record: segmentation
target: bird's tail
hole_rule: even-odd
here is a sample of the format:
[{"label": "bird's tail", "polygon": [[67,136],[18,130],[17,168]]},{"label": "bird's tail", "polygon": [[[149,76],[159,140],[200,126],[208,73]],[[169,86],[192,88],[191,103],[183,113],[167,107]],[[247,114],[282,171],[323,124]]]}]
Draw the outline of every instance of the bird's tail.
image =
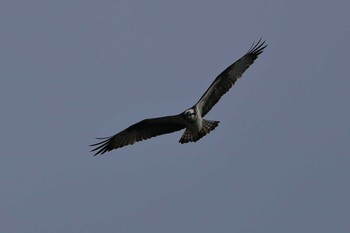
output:
[{"label": "bird's tail", "polygon": [[203,119],[203,123],[201,131],[196,134],[193,134],[187,127],[181,138],[179,141],[181,144],[191,142],[195,142],[206,135],[217,127],[219,123],[219,121],[215,121],[207,120]]}]

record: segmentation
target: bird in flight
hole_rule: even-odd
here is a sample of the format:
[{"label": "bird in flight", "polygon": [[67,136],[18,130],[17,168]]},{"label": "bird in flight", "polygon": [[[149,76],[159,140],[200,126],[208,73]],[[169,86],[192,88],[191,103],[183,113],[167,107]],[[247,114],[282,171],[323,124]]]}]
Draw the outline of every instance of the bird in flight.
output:
[{"label": "bird in flight", "polygon": [[161,135],[166,134],[185,129],[183,134],[179,141],[181,144],[191,142],[195,142],[202,138],[217,127],[219,123],[219,121],[208,120],[203,118],[221,98],[235,83],[263,51],[267,45],[260,39],[257,43],[253,43],[247,53],[228,67],[220,74],[216,78],[210,86],[195,105],[181,113],[177,115],[146,119],[130,126],[124,130],[112,136],[98,139],[103,140],[90,146],[96,147],[90,151],[95,153],[94,156],[105,153],[114,149],[120,148],[144,140]]}]

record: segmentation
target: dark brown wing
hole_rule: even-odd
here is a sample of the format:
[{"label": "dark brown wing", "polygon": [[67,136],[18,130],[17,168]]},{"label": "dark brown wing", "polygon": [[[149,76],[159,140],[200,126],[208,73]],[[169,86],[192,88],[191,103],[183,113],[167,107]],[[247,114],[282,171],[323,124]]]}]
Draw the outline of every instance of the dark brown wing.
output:
[{"label": "dark brown wing", "polygon": [[145,140],[153,137],[178,131],[185,128],[184,120],[181,115],[176,115],[170,116],[156,118],[146,119],[139,122],[133,125],[113,136],[104,138],[96,138],[99,139],[104,139],[104,140],[95,144],[89,146],[96,146],[96,148],[92,149],[91,152],[97,151],[94,155],[103,154],[106,152],[129,145],[133,144],[139,141]]},{"label": "dark brown wing", "polygon": [[258,56],[258,55],[262,53],[264,49],[267,45],[265,45],[265,41],[261,41],[261,38],[257,43],[253,43],[251,47],[246,54],[234,63],[227,68],[220,74],[217,77],[211,85],[196,104],[199,108],[201,112],[202,116],[205,116],[220,99],[234,84],[250,66]]}]

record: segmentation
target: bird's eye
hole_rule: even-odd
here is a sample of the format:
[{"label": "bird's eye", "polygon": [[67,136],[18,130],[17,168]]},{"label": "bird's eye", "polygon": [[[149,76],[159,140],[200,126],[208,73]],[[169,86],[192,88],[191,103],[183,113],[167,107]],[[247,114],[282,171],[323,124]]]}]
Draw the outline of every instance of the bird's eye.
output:
[{"label": "bird's eye", "polygon": [[190,110],[186,111],[185,115],[186,113],[186,116],[188,116],[194,115],[194,112]]}]

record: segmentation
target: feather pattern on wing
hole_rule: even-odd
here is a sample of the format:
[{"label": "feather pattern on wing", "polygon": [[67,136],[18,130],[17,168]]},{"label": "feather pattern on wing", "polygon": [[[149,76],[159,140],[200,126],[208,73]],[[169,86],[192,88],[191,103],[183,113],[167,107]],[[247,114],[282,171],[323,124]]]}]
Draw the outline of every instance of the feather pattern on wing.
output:
[{"label": "feather pattern on wing", "polygon": [[217,77],[210,86],[197,103],[198,106],[201,112],[202,116],[205,116],[220,99],[235,83],[242,75],[254,61],[267,45],[265,45],[265,41],[261,41],[261,38],[257,43],[253,43],[251,47],[246,54],[234,63],[228,67],[220,74]]},{"label": "feather pattern on wing", "polygon": [[102,139],[103,141],[90,145],[91,146],[95,146],[97,147],[91,150],[97,152],[93,155],[103,154],[106,152],[129,145],[131,145],[137,142],[144,140],[161,135],[171,133],[185,128],[186,126],[183,119],[181,115],[173,115],[175,116],[170,116],[155,118],[146,119],[139,122],[133,125],[113,136],[104,138],[96,138],[98,139]]}]

